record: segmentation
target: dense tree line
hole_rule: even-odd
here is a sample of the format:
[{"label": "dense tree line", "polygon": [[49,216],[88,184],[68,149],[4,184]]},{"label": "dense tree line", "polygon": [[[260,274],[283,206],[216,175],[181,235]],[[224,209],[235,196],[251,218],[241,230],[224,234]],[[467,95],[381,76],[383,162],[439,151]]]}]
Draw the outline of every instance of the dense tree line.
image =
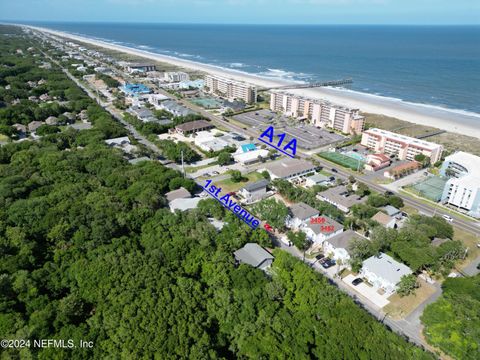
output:
[{"label": "dense tree line", "polygon": [[326,202],[316,199],[316,190],[308,190],[296,187],[288,181],[279,179],[275,179],[277,180],[272,181],[272,184],[282,196],[284,196],[288,201],[293,202],[303,202],[307,204],[320,211],[321,215],[326,215],[342,223],[343,223],[344,219],[344,214],[334,206]]},{"label": "dense tree line", "polygon": [[[261,229],[253,231],[213,199],[204,200],[191,212],[169,212],[164,193],[181,186],[188,186],[180,174],[156,162],[128,163],[119,152],[106,146],[102,140],[123,132],[102,109],[90,104],[87,110],[95,128],[78,132],[72,129],[44,136],[38,141],[17,142],[0,147],[0,334],[7,339],[65,339],[93,341],[93,348],[58,349],[48,348],[2,349],[2,358],[77,359],[136,358],[187,359],[234,358],[357,359],[429,359],[433,357],[388,330],[322,277],[300,261],[281,251],[274,251],[275,259],[270,277],[248,265],[236,266],[232,253],[249,241],[271,246],[267,232]],[[220,231],[209,223],[210,216],[225,223]],[[18,44],[25,40],[13,38]]]},{"label": "dense tree line", "polygon": [[201,159],[200,155],[196,152],[190,147],[186,144],[182,142],[175,142],[171,140],[159,140],[155,142],[162,152],[166,158],[175,162],[180,163],[182,159],[182,152],[183,154],[183,160],[187,163],[195,162]]},{"label": "dense tree line", "polygon": [[447,354],[456,359],[460,359],[471,360],[480,358],[480,276],[466,278],[449,278],[442,284],[443,294],[436,302],[427,306],[421,318],[422,321],[425,326],[424,331],[425,336],[431,344],[438,347]]},{"label": "dense tree line", "polygon": [[[432,272],[441,272],[445,275],[449,273],[456,260],[460,259],[464,254],[464,245],[459,241],[450,240],[453,236],[453,230],[452,226],[439,216],[431,217],[419,215],[412,215],[405,225],[400,230],[392,229],[387,229],[380,225],[374,227],[370,234],[371,241],[355,241],[351,248],[352,262],[353,270],[358,270],[361,266],[363,260],[380,252],[388,252],[392,254],[402,262],[409,266],[415,272],[425,270]],[[432,245],[432,241],[435,237],[450,239],[438,246]]]}]

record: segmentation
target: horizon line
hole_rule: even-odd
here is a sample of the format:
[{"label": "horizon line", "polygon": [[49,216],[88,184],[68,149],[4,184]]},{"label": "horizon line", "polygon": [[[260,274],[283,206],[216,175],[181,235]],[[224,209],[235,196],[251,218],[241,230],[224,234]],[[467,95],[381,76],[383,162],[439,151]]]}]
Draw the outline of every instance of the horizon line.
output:
[{"label": "horizon line", "polygon": [[234,26],[242,25],[243,26],[388,26],[407,27],[411,26],[424,27],[444,27],[453,26],[458,27],[462,26],[467,27],[480,27],[480,23],[478,24],[473,23],[469,24],[451,23],[426,24],[416,23],[396,23],[392,24],[384,23],[247,23],[249,22],[241,23],[202,22],[171,22],[165,21],[161,22],[143,21],[113,20],[30,20],[12,20],[0,19],[0,23],[4,23],[19,24],[23,22],[32,23],[50,23],[73,24],[91,24],[95,23],[102,24],[132,24],[169,25],[211,25]]}]

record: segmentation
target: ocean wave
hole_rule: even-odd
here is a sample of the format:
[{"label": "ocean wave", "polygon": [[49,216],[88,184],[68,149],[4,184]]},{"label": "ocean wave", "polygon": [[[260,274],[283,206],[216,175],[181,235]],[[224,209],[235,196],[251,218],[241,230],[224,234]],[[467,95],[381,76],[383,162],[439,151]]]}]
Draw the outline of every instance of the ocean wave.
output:
[{"label": "ocean wave", "polygon": [[229,66],[233,68],[243,68],[247,66],[246,64],[238,62],[232,62],[234,63],[230,63]]},{"label": "ocean wave", "polygon": [[379,93],[372,93],[361,91],[354,90],[342,87],[328,87],[329,90],[334,91],[354,94],[359,96],[372,98],[383,101],[388,101],[396,103],[400,103],[412,106],[419,107],[431,110],[446,112],[458,115],[472,117],[480,119],[480,113],[476,113],[465,109],[457,109],[446,106],[448,105],[434,104],[430,104],[415,102],[410,101],[396,97],[389,96]]},{"label": "ocean wave", "polygon": [[[187,58],[200,59],[204,61],[197,63],[205,65],[225,71],[251,76],[255,76],[269,80],[279,80],[283,82],[296,83],[306,83],[314,79],[311,74],[299,73],[282,69],[271,68],[267,68],[259,72],[249,72],[232,68],[232,64],[240,64],[245,65],[237,68],[250,68],[250,66],[242,63],[229,63],[229,66],[221,66],[212,64],[213,60],[207,60],[201,56],[183,53],[168,50],[150,49],[154,51],[138,50],[145,53],[155,55],[161,55],[175,59]],[[408,101],[400,98],[387,96],[380,93],[370,93],[368,88],[361,89],[364,91],[359,91],[341,87],[329,87],[328,90],[333,91],[355,94],[359,96],[372,98],[383,101],[388,101],[396,103],[400,103],[435,111],[441,111],[458,115],[472,117],[480,119],[480,113],[476,113],[465,109],[456,109],[444,105],[430,104]],[[69,34],[114,45],[119,45],[135,49],[137,45],[94,36],[53,29],[61,33]],[[166,53],[174,55],[162,55]],[[185,61],[194,61],[185,59]],[[251,66],[258,68],[258,66]]]}]

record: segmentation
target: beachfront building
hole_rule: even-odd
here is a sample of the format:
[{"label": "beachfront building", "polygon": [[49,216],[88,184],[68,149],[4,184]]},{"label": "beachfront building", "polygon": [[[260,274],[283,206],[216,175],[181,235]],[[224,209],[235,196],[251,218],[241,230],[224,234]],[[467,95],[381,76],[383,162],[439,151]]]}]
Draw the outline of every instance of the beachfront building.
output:
[{"label": "beachfront building", "polygon": [[165,72],[164,75],[164,80],[167,82],[172,83],[176,83],[180,82],[189,81],[190,79],[190,77],[188,73],[182,72]]},{"label": "beachfront building", "polygon": [[361,144],[366,147],[376,152],[396,156],[401,160],[406,160],[413,161],[416,155],[422,154],[429,158],[432,164],[438,162],[441,158],[443,151],[443,146],[438,144],[398,134],[388,131],[376,128],[372,128],[363,132],[362,137]]},{"label": "beachfront building", "polygon": [[143,73],[147,72],[154,71],[156,70],[156,66],[154,64],[140,63],[133,63],[127,65],[127,71],[130,73],[140,72]]},{"label": "beachfront building", "polygon": [[275,91],[271,91],[270,109],[276,112],[280,112],[287,116],[291,116],[297,118],[302,118],[310,120],[313,125],[324,128],[327,127],[346,134],[359,134],[363,131],[365,123],[365,118],[359,114],[359,110],[344,107],[333,104],[324,100],[313,99],[304,97],[297,95]]},{"label": "beachfront building", "polygon": [[467,211],[469,215],[476,217],[480,217],[480,157],[464,152],[458,152],[445,158],[445,160],[440,171],[441,176],[450,177],[446,184],[441,198],[442,202],[456,207],[462,210]]},{"label": "beachfront building", "polygon": [[256,103],[257,95],[257,88],[253,85],[243,82],[221,77],[210,75],[205,76],[205,91],[225,98],[229,100],[229,101],[240,100],[244,101],[246,103]]}]

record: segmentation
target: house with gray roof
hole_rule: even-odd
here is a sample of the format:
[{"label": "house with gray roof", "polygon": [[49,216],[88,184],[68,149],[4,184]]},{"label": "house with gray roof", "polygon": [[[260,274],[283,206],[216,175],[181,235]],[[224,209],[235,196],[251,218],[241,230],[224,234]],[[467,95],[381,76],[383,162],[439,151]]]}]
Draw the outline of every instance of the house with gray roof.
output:
[{"label": "house with gray roof", "polygon": [[264,170],[265,170],[269,173],[272,180],[277,179],[282,179],[287,180],[294,179],[307,174],[315,171],[316,167],[315,165],[307,161],[298,159],[290,158],[285,158],[275,162],[267,165]]},{"label": "house with gray roof", "polygon": [[306,178],[305,183],[305,187],[308,187],[306,188],[312,187],[316,185],[326,186],[330,184],[330,177],[324,175],[319,173],[317,173],[313,175]]},{"label": "house with gray roof", "polygon": [[326,255],[334,259],[338,262],[340,261],[344,264],[348,263],[350,259],[350,251],[352,244],[356,241],[368,241],[367,239],[359,235],[351,230],[346,230],[337,235],[331,237],[324,241],[323,246],[323,250]]},{"label": "house with gray roof", "polygon": [[384,290],[387,294],[391,294],[395,292],[398,284],[403,276],[412,274],[412,270],[406,265],[395,260],[390,256],[384,253],[380,253],[379,255],[370,257],[364,261],[360,274],[363,277],[376,288]]},{"label": "house with gray roof", "polygon": [[344,213],[348,213],[353,205],[360,204],[366,202],[367,197],[361,197],[353,193],[349,192],[346,186],[336,186],[319,193],[316,197],[320,200],[325,201],[335,206]]},{"label": "house with gray roof", "polygon": [[249,204],[262,199],[267,196],[267,185],[269,184],[269,180],[263,179],[256,182],[248,184],[239,191],[239,195],[243,197],[248,205]]},{"label": "house with gray roof", "polygon": [[265,270],[270,267],[274,259],[273,255],[272,255],[262,247],[255,243],[247,243],[244,247],[234,252],[235,260],[239,263],[247,264],[256,268],[263,270]]},{"label": "house with gray roof", "polygon": [[305,233],[307,238],[312,242],[314,247],[317,247],[323,244],[323,242],[345,231],[343,225],[332,219],[323,215],[319,218],[323,221],[313,221],[307,222],[305,226],[301,227],[301,231]]},{"label": "house with gray roof", "polygon": [[191,198],[191,194],[189,191],[182,187],[179,187],[181,188],[169,192],[164,195],[169,203],[176,199],[180,199]]},{"label": "house with gray roof", "polygon": [[316,209],[302,202],[291,205],[289,208],[289,214],[286,219],[286,226],[293,229],[297,229],[303,226],[306,226],[306,224],[311,218],[319,216],[319,211]]}]

